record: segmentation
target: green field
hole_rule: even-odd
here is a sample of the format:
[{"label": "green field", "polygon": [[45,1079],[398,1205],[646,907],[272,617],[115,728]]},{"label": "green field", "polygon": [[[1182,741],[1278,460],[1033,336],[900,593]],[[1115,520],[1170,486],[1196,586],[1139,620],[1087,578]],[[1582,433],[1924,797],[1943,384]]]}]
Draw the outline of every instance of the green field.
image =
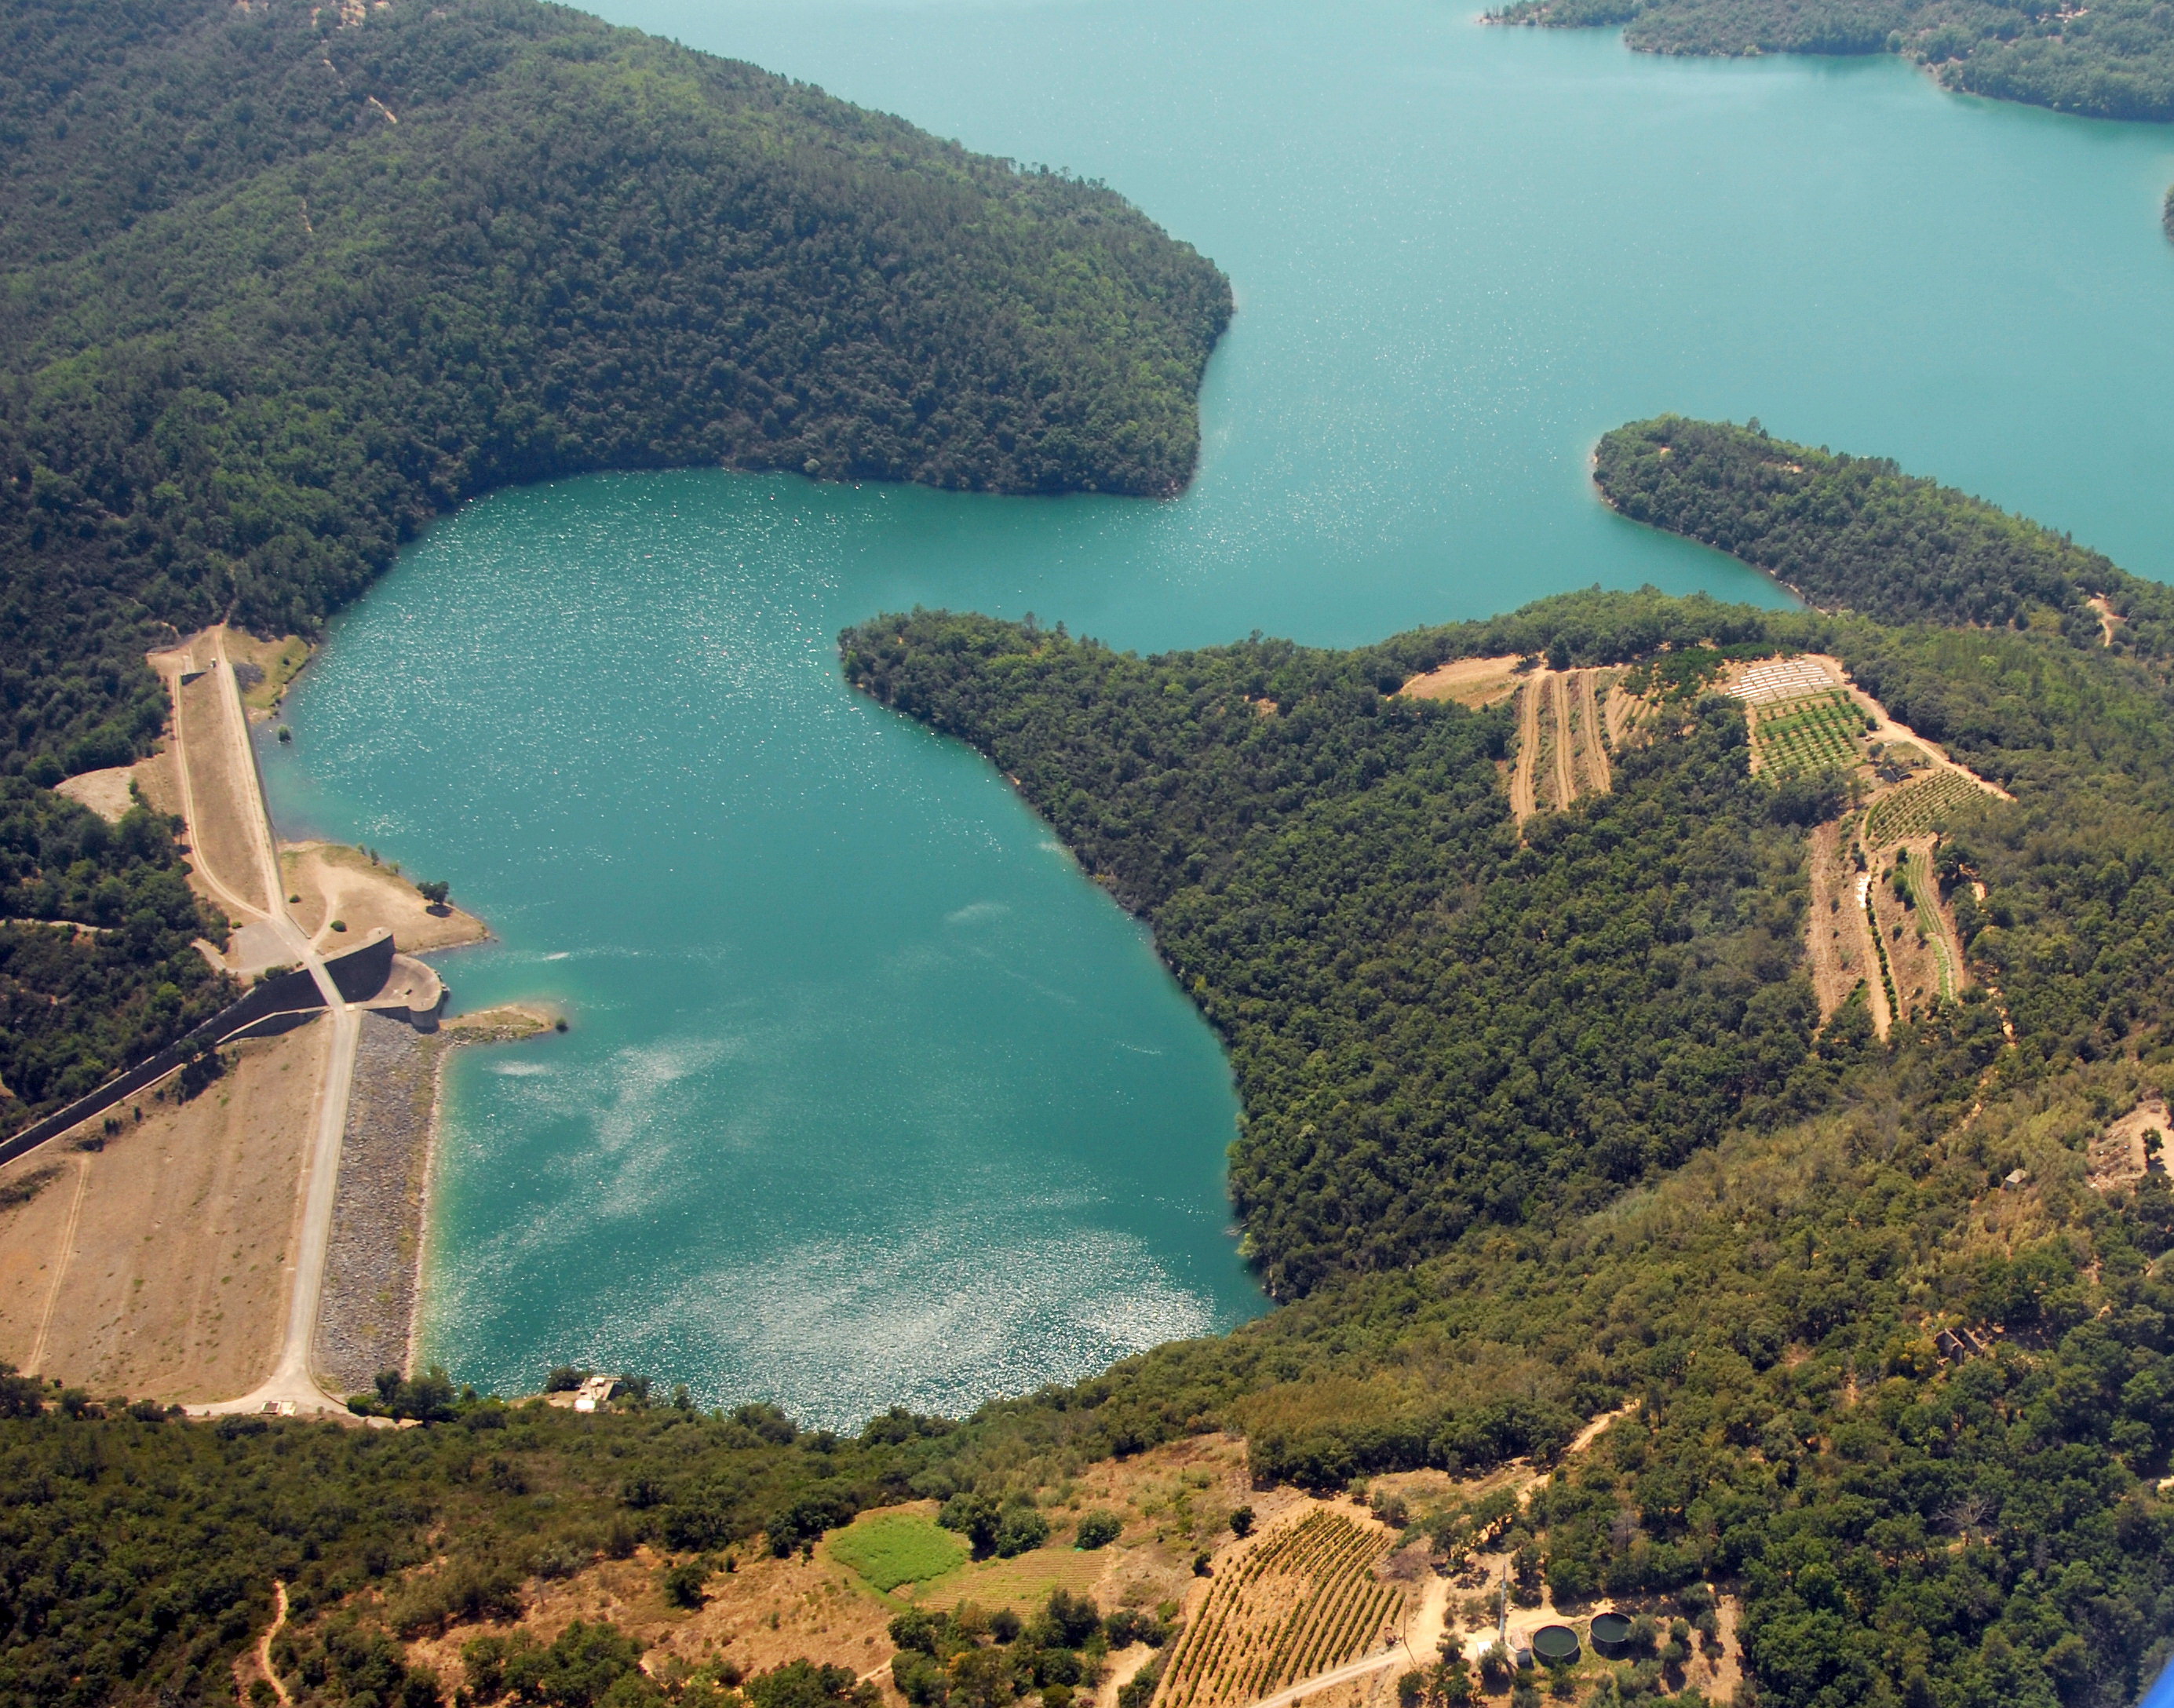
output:
[{"label": "green field", "polygon": [[904,1583],[926,1581],[950,1570],[965,1560],[969,1550],[961,1538],[938,1527],[932,1517],[918,1513],[887,1513],[863,1517],[830,1538],[826,1546],[832,1556],[859,1574],[876,1589],[887,1593]]},{"label": "green field", "polygon": [[1762,771],[1775,780],[1852,766],[1860,756],[1864,716],[1847,694],[1836,690],[1756,709],[1753,736]]}]

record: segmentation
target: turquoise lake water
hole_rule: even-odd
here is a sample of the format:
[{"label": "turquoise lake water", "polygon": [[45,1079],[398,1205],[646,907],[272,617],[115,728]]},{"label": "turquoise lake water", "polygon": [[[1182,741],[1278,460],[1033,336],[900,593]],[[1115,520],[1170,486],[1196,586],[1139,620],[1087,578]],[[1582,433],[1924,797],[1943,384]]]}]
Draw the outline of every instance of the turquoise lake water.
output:
[{"label": "turquoise lake water", "polygon": [[296,746],[267,754],[282,824],[376,846],[490,920],[500,940],[441,961],[462,1008],[526,995],[564,1003],[570,1034],[457,1059],[434,1213],[425,1346],[465,1381],[516,1392],[562,1360],[646,1371],[714,1402],[771,1397],[810,1421],[846,1424],[893,1403],[944,1411],[1090,1371],[1160,1339],[1223,1328],[1263,1308],[1236,1255],[1221,1176],[1236,1109],[1219,1053],[1146,943],[981,762],[856,700],[838,679],[838,628],[916,602],[1024,613],[1150,651],[1265,631],[1344,644],[1597,581],[1774,599],[1741,565],[1614,520],[1592,497],[1585,456],[1608,426],[1665,409],[1763,420],[1788,436],[1889,455],[2064,528],[2144,574],[2174,576],[2174,251],[2158,230],[2174,134],[1953,98],[1896,62],[1667,62],[1628,54],[1613,35],[1489,30],[1454,6],[1125,1],[717,5],[643,0],[604,15],[798,77],[986,150],[1105,179],[1225,268],[1240,312],[1209,374],[1202,477],[1179,502],[1000,500],[702,472],[574,481],[483,501],[433,531],[338,629],[291,705]]}]

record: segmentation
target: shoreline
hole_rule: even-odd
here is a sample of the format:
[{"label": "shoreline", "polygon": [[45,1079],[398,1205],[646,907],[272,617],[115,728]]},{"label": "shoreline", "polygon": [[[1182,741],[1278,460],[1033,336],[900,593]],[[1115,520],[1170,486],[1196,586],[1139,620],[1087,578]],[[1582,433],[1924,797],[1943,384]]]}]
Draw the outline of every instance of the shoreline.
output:
[{"label": "shoreline", "polygon": [[565,1029],[564,1017],[538,1005],[515,1001],[446,1022],[446,1030],[469,1035],[447,1037],[442,1030],[430,1051],[432,1093],[419,1170],[420,1186],[414,1260],[408,1280],[408,1305],[401,1370],[411,1379],[418,1370],[427,1267],[431,1249],[432,1207],[441,1155],[446,1073],[455,1050],[462,1046],[509,1042]]},{"label": "shoreline", "polygon": [[322,1296],[312,1338],[313,1365],[338,1397],[368,1392],[382,1371],[414,1376],[420,1346],[434,1179],[440,1159],[446,1062],[461,1046],[535,1037],[556,1028],[557,1019],[531,1005],[509,1003],[421,1030],[400,1016],[365,1015],[332,1220]]}]

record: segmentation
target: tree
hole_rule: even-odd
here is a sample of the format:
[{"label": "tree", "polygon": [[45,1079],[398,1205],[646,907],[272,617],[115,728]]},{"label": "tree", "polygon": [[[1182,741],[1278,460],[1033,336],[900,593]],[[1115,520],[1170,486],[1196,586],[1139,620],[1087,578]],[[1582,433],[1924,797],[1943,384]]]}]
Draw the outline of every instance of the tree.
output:
[{"label": "tree", "polygon": [[434,911],[446,908],[450,893],[449,882],[440,880],[418,882],[415,887],[424,900]]}]

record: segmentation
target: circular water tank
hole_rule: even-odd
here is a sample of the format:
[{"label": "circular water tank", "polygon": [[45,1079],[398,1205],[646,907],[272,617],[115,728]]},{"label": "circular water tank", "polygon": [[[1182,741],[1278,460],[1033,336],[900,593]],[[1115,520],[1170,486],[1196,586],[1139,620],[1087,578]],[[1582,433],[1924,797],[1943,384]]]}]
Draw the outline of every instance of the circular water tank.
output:
[{"label": "circular water tank", "polygon": [[1631,1630],[1631,1619],[1624,1614],[1610,1611],[1596,1615],[1591,1622],[1590,1633],[1594,1647],[1601,1655],[1612,1657],[1627,1651]]},{"label": "circular water tank", "polygon": [[1573,1662],[1579,1656],[1581,1646],[1577,1633],[1569,1625],[1558,1624],[1540,1627],[1532,1635],[1532,1647],[1536,1657],[1544,1663]]}]

